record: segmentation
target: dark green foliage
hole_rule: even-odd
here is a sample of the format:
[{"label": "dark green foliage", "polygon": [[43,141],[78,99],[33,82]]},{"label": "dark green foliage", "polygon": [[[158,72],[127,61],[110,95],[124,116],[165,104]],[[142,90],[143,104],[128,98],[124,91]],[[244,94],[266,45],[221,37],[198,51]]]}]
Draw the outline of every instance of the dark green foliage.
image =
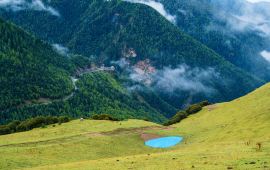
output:
[{"label": "dark green foliage", "polygon": [[51,99],[60,98],[68,94],[73,90],[73,86],[68,73],[74,71],[75,67],[69,60],[64,57],[60,56],[55,52],[53,50],[50,45],[45,43],[40,40],[33,37],[29,34],[11,24],[7,23],[0,19],[0,92],[0,110],[4,110],[14,106],[18,106],[29,100],[37,99],[42,97],[45,98],[53,98]]},{"label": "dark green foliage", "polygon": [[61,123],[65,123],[70,121],[70,118],[66,116],[61,116],[58,118],[58,122]]},{"label": "dark green foliage", "polygon": [[211,104],[210,102],[206,100],[207,101],[203,101],[199,103],[201,107],[203,107],[207,106]]},{"label": "dark green foliage", "polygon": [[30,105],[19,108],[11,108],[9,111],[3,112],[0,111],[0,121],[2,124],[13,120],[24,120],[29,118],[43,115],[44,116],[49,115],[58,116],[62,116],[66,115],[75,118],[88,117],[94,114],[101,114],[105,113],[110,115],[115,118],[120,119],[124,119],[133,118],[142,119],[146,118],[152,121],[161,123],[167,120],[163,114],[143,100],[138,100],[138,96],[128,91],[117,81],[117,77],[115,77],[111,74],[102,72],[93,72],[95,73],[86,74],[80,78],[80,79],[77,83],[78,90],[75,92],[73,97],[66,101],[60,100],[47,105]]},{"label": "dark green foliage", "polygon": [[116,118],[122,119],[131,118],[137,118],[142,119],[146,117],[153,121],[157,122],[161,122],[167,119],[162,114],[154,108],[150,106],[147,102],[138,100],[136,96],[131,92],[127,91],[117,80],[117,77],[114,77],[112,74],[100,72],[96,72],[83,76],[77,84],[78,86],[78,91],[76,95],[69,101],[71,108],[75,108],[77,113],[91,113],[102,114],[104,113],[109,114]]},{"label": "dark green foliage", "polygon": [[207,101],[202,101],[202,102],[188,106],[185,110],[182,110],[176,113],[168,122],[164,123],[165,126],[168,126],[173,124],[178,123],[182,120],[188,117],[189,115],[194,114],[202,110],[202,108],[208,105],[209,105],[211,104]]},{"label": "dark green foliage", "polygon": [[178,123],[182,120],[186,118],[187,118],[188,115],[187,114],[185,111],[180,111],[176,113],[168,122],[164,123],[165,126],[167,126]]},{"label": "dark green foliage", "polygon": [[201,109],[202,111],[202,109],[201,105],[197,104],[194,104],[190,106],[186,109],[186,112],[188,115],[196,113],[200,111]]},{"label": "dark green foliage", "polygon": [[104,120],[117,121],[121,121],[119,119],[115,118],[108,114],[96,114],[91,117],[91,118],[95,120]]},{"label": "dark green foliage", "polygon": [[7,126],[2,125],[1,127],[0,125],[0,135],[3,135],[12,133],[11,129]]},{"label": "dark green foliage", "polygon": [[208,105],[209,105],[211,104],[207,101],[202,101],[202,102],[195,104],[193,104],[189,106],[185,109],[185,113],[186,111],[187,115],[194,114],[200,111],[201,109],[202,111],[202,108]]},{"label": "dark green foliage", "polygon": [[46,125],[48,125],[58,123],[65,123],[70,121],[70,119],[69,118],[65,116],[57,117],[48,116],[48,117],[39,116],[39,117],[28,119],[24,121],[13,121],[10,123],[6,125],[1,125],[0,128],[0,135],[3,135],[18,132],[26,131],[31,130],[35,128],[42,127],[46,127]]},{"label": "dark green foliage", "polygon": [[145,87],[141,90],[136,90],[138,91],[134,92],[136,97],[137,95],[138,100],[143,100],[149,104],[149,105],[157,110],[161,113],[167,118],[169,118],[173,116],[177,110],[175,107],[169,104],[160,97],[157,93],[150,89],[146,87]]},{"label": "dark green foliage", "polygon": [[72,63],[75,63],[73,64],[77,67],[75,68],[84,68],[91,65],[91,64],[94,62],[90,60],[92,59],[79,55],[70,55],[70,59]]}]

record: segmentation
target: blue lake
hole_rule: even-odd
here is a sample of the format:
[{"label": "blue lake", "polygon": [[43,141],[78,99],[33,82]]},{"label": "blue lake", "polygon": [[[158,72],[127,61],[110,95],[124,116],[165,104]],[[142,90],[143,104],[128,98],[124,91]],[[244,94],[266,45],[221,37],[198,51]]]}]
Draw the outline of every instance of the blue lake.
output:
[{"label": "blue lake", "polygon": [[168,148],[176,145],[182,141],[183,139],[183,137],[171,136],[169,137],[163,137],[150,140],[146,141],[145,144],[145,145],[155,148]]}]

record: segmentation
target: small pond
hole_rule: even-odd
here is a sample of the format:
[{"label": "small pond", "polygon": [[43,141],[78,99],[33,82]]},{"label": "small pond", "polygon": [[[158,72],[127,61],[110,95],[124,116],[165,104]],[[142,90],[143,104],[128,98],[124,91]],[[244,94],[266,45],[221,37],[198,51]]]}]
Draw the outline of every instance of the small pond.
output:
[{"label": "small pond", "polygon": [[145,144],[147,146],[149,146],[155,148],[168,148],[176,145],[182,141],[183,139],[183,137],[171,136],[167,137],[163,137],[150,140],[146,141]]}]

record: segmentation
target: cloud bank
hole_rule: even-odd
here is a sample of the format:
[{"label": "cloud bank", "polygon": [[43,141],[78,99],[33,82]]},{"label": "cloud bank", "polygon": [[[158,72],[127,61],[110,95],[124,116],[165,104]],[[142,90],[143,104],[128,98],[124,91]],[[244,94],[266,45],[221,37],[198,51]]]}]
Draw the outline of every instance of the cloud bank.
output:
[{"label": "cloud bank", "polygon": [[[112,62],[110,63],[117,65],[128,73],[129,78],[134,82],[138,84],[132,86],[127,88],[134,91],[134,89],[139,90],[143,89],[143,87],[138,85],[143,84],[151,88],[160,92],[172,94],[175,92],[189,92],[193,94],[201,93],[209,95],[215,93],[215,89],[212,86],[212,82],[219,78],[220,78],[220,74],[213,68],[208,68],[204,69],[196,67],[192,68],[185,64],[180,65],[175,68],[169,67],[165,67],[162,69],[151,72],[146,72],[140,69],[135,66],[131,66],[129,62],[123,58],[118,61]],[[153,66],[149,66],[153,68]]]},{"label": "cloud bank", "polygon": [[[212,0],[211,3],[212,3],[214,8],[212,13],[216,18],[217,20],[225,22],[227,27],[228,28],[233,31],[243,32],[244,31],[255,31],[259,33],[260,35],[265,36],[270,36],[270,5],[269,1],[265,1],[251,0],[248,1],[244,0],[236,0],[238,1],[230,0],[222,0],[216,1],[218,0]],[[214,28],[212,24],[211,28]]]},{"label": "cloud bank", "polygon": [[138,3],[146,5],[151,7],[161,14],[163,16],[168,20],[173,23],[176,23],[176,16],[169,14],[165,9],[162,3],[157,2],[152,0],[124,0],[124,1],[132,3]]},{"label": "cloud bank", "polygon": [[199,68],[192,68],[186,65],[180,65],[176,68],[166,67],[164,69],[160,70],[155,74],[153,76],[154,81],[153,86],[157,89],[171,93],[175,92],[176,91],[186,91],[194,93],[199,93],[212,94],[215,90],[210,86],[210,82],[220,76],[219,75],[219,74],[215,72],[216,71],[212,68],[203,69]]},{"label": "cloud bank", "polygon": [[58,16],[60,16],[59,12],[50,6],[46,5],[40,0],[34,0],[30,1],[22,0],[0,0],[0,8],[5,8],[3,9],[11,10],[16,12],[17,11],[25,10],[29,9],[39,11],[45,11],[51,14],[52,15],[60,17]]}]

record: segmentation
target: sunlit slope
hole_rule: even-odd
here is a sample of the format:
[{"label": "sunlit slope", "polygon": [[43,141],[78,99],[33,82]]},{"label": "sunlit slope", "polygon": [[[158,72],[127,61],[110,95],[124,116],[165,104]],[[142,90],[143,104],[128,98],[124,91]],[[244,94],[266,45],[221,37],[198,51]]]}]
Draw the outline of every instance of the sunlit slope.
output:
[{"label": "sunlit slope", "polygon": [[[242,98],[235,100],[231,102],[218,104],[207,107],[197,114],[191,116],[180,123],[168,128],[148,122],[133,120],[119,122],[97,121],[88,120],[83,122],[75,121],[54,127],[50,127],[43,129],[36,129],[32,131],[3,136],[0,137],[0,152],[5,157],[0,157],[0,169],[13,169],[18,168],[43,169],[129,169],[208,169],[270,169],[270,84],[268,84]],[[179,135],[184,137],[184,141],[180,144],[169,149],[154,149],[144,146],[144,141],[139,137],[143,133],[149,133],[162,136],[175,135]]]},{"label": "sunlit slope", "polygon": [[181,132],[189,137],[188,139],[194,142],[202,142],[206,140],[212,142],[243,140],[249,140],[258,142],[262,142],[270,137],[270,128],[270,84],[268,84],[243,97],[238,99],[231,102],[218,104],[207,107],[203,109],[200,113],[190,117],[189,118],[174,126]]},{"label": "sunlit slope", "polygon": [[31,131],[24,132],[8,135],[0,136],[0,169],[17,169],[35,167],[45,165],[50,165],[87,160],[92,160],[140,154],[147,152],[156,152],[158,151],[153,151],[145,146],[139,135],[143,131],[149,129],[162,128],[161,126],[153,123],[139,120],[131,120],[118,122],[86,120],[82,121],[76,120],[71,122],[60,125],[54,125],[44,128],[35,129]]},{"label": "sunlit slope", "polygon": [[[169,131],[167,130],[152,130],[151,133],[156,133],[166,135],[183,135],[185,139],[183,143],[169,150],[152,150],[159,152],[149,154],[147,151],[143,154],[105,159],[92,160],[73,163],[69,163],[58,165],[41,167],[38,169],[109,169],[195,169],[270,169],[270,83],[246,96],[228,103],[222,103],[205,108],[199,113],[190,117],[178,124],[173,126],[175,129]],[[261,145],[261,150],[258,146],[259,142]]]}]

